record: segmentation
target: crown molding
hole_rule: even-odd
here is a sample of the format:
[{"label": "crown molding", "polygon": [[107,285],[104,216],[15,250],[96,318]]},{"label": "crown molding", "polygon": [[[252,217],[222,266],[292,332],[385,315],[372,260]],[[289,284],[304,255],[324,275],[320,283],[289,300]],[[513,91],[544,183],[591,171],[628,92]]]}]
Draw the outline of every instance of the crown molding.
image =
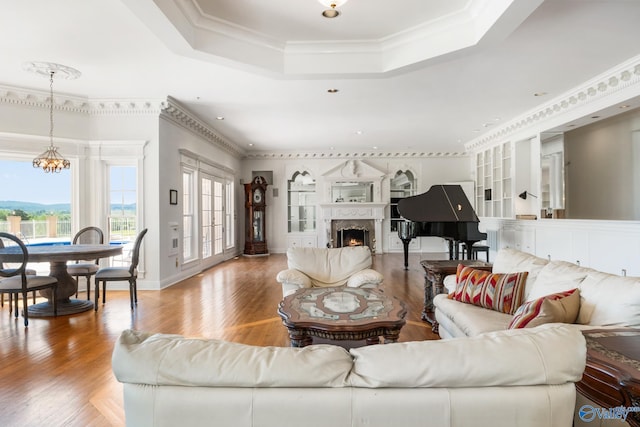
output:
[{"label": "crown molding", "polygon": [[[32,108],[50,108],[49,100],[50,96],[49,92],[28,89],[16,87],[0,85],[0,103],[10,104],[15,105]],[[78,113],[88,114],[88,104],[87,99],[75,96],[71,96],[59,94],[54,94],[54,110]]]},{"label": "crown molding", "polygon": [[161,112],[161,117],[168,119],[173,123],[182,127],[207,140],[214,145],[237,158],[242,158],[246,153],[235,144],[219,134],[212,128],[202,121],[172,97],[168,97],[164,106]]},{"label": "crown molding", "polygon": [[[465,144],[465,150],[471,152],[502,141],[515,134],[529,129],[533,130],[542,123],[554,119],[560,120],[566,115],[566,123],[580,118],[587,114],[592,113],[636,96],[640,96],[640,54],[588,81],[556,98],[525,113],[497,128]],[[624,97],[620,99],[614,97],[622,93]],[[608,105],[604,104],[607,100],[611,100]],[[557,126],[563,123],[559,123],[549,127]]]},{"label": "crown molding", "polygon": [[[94,116],[101,115],[136,115],[159,114],[166,103],[165,99],[140,100],[136,99],[131,100],[121,99],[117,100],[105,99],[89,99],[85,97],[67,95],[54,93],[54,110]],[[50,92],[0,85],[0,103],[8,104],[31,108],[42,108],[46,109],[50,108],[49,100]]]},{"label": "crown molding", "polygon": [[462,158],[471,156],[468,152],[428,152],[412,151],[392,152],[388,151],[384,152],[380,151],[352,151],[348,152],[330,151],[305,152],[295,151],[271,152],[256,151],[246,153],[244,159],[261,160],[310,160],[333,159],[344,159],[389,158],[393,159],[398,158]]}]

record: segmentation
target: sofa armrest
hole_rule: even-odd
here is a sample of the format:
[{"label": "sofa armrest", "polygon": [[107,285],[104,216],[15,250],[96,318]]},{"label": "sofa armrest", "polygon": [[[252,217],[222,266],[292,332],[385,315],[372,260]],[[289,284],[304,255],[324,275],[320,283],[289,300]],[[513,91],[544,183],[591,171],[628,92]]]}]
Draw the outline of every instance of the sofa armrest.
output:
[{"label": "sofa armrest", "polygon": [[286,296],[294,292],[299,289],[304,288],[311,288],[312,284],[311,279],[306,275],[300,271],[296,269],[286,269],[288,270],[283,270],[278,273],[276,279],[282,286],[283,296]]},{"label": "sofa armrest", "polygon": [[372,269],[364,269],[352,275],[348,280],[346,286],[349,287],[375,287],[381,285],[383,281],[383,275],[380,273]]}]

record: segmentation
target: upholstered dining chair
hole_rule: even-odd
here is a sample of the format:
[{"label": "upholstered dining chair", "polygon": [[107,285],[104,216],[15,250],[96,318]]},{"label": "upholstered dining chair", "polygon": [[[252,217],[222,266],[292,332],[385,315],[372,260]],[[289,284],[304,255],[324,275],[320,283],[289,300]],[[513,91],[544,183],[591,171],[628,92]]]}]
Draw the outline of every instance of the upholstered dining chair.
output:
[{"label": "upholstered dining chair", "polygon": [[106,301],[106,283],[110,281],[128,281],[130,294],[131,310],[137,302],[137,268],[139,261],[139,253],[142,241],[148,229],[143,229],[136,238],[133,249],[131,253],[131,264],[127,267],[107,267],[99,269],[95,276],[95,310],[98,311],[98,302],[100,294],[100,283],[102,283],[102,291],[103,305]]},{"label": "upholstered dining chair", "polygon": [[[36,270],[31,269],[27,268],[24,272],[28,275],[35,275],[37,274]],[[0,294],[0,307],[4,307],[4,294]],[[13,294],[9,293],[9,304],[11,307],[13,299]],[[32,291],[33,298],[33,302],[35,305],[36,301],[36,291]],[[4,243],[3,239],[0,239],[0,249],[4,248]],[[0,263],[0,269],[4,268],[3,267],[3,263],[1,261]]]},{"label": "upholstered dining chair", "polygon": [[3,247],[0,251],[0,258],[3,262],[0,271],[0,294],[6,294],[15,295],[15,301],[14,314],[17,319],[19,308],[19,295],[23,296],[23,306],[24,326],[28,327],[28,292],[33,292],[48,288],[52,289],[52,299],[54,315],[57,315],[57,289],[58,283],[56,278],[49,276],[27,275],[26,270],[26,266],[28,262],[28,250],[22,241],[13,234],[1,232],[0,237]]},{"label": "upholstered dining chair", "polygon": [[[87,287],[87,300],[90,300],[90,288],[91,290],[90,280],[91,276],[95,275],[99,269],[99,258],[94,261],[78,261],[67,265],[67,272],[77,280],[78,282],[79,276],[86,277]],[[72,244],[104,244],[104,232],[99,228],[94,226],[90,226],[84,228],[77,232],[73,239]],[[76,290],[76,298],[78,295],[78,290]]]}]

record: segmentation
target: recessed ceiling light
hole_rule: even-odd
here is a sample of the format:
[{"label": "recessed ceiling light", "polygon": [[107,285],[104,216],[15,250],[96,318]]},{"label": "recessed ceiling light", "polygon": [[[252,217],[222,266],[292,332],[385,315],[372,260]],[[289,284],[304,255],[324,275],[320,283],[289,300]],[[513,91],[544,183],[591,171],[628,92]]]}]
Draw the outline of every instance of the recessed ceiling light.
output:
[{"label": "recessed ceiling light", "polygon": [[247,144],[251,147],[252,147],[255,145],[252,143]]},{"label": "recessed ceiling light", "polygon": [[624,104],[626,105],[622,105],[618,108],[622,109],[625,109],[630,107],[630,105]]},{"label": "recessed ceiling light", "polygon": [[363,131],[361,130],[358,130],[354,132],[356,133],[354,134],[361,135],[363,134]]},{"label": "recessed ceiling light", "polygon": [[223,120],[226,119],[222,116],[218,116],[217,115],[216,120]]},{"label": "recessed ceiling light", "polygon": [[339,89],[333,88],[329,89],[326,91],[329,93],[335,93],[339,92]]},{"label": "recessed ceiling light", "polygon": [[547,92],[537,92],[533,94],[535,95],[534,96],[538,97],[542,96],[547,95]]},{"label": "recessed ceiling light", "polygon": [[372,146],[373,151],[374,150],[377,150],[379,148],[376,146]]}]

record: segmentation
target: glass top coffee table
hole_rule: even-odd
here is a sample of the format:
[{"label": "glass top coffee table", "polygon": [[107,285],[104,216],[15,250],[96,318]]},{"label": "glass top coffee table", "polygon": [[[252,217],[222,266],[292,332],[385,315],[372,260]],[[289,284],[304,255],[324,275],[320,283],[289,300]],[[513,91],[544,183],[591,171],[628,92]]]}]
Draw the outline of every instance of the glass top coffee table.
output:
[{"label": "glass top coffee table", "polygon": [[301,289],[283,299],[279,304],[278,312],[288,330],[292,347],[302,347],[313,343],[313,337],[335,340],[366,340],[368,345],[379,343],[381,335],[386,343],[397,342],[400,331],[405,323],[406,305],[395,297],[391,297],[376,289],[337,287],[309,288]]}]

